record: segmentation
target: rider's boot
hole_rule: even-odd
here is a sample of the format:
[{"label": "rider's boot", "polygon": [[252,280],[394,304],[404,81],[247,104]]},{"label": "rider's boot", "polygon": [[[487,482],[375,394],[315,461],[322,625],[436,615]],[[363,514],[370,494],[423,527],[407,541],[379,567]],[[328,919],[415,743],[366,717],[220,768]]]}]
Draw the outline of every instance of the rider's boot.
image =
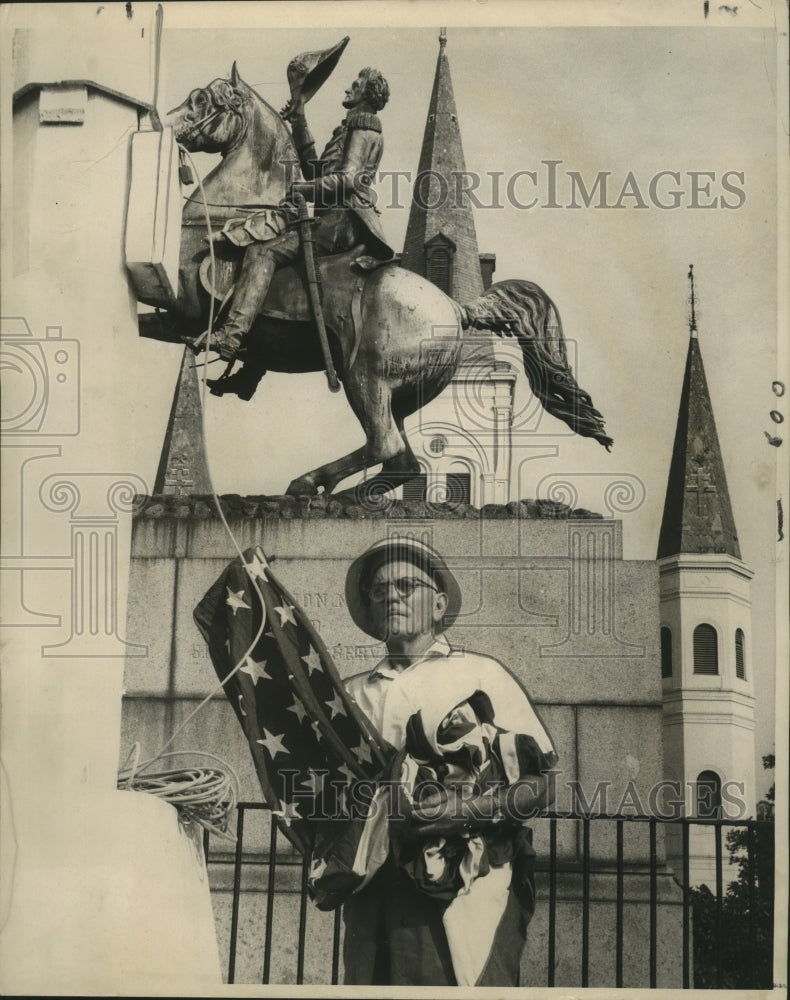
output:
[{"label": "rider's boot", "polygon": [[230,361],[237,359],[244,338],[251,328],[265,300],[276,266],[272,255],[260,244],[252,244],[247,247],[227,318],[220,329],[212,336],[212,348],[217,351],[223,360]]},{"label": "rider's boot", "polygon": [[248,360],[240,369],[231,375],[216,379],[207,379],[207,384],[212,394],[219,396],[230,393],[235,394],[245,401],[250,400],[254,394],[260,381],[266,373],[266,369],[261,368],[253,362]]}]

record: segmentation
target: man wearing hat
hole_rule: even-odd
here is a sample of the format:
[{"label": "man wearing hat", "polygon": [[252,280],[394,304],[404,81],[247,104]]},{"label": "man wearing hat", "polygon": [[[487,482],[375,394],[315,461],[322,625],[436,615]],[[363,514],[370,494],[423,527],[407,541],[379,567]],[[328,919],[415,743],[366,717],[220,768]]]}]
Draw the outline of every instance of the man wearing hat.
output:
[{"label": "man wearing hat", "polygon": [[[293,183],[290,191],[314,203],[317,223],[313,239],[318,255],[340,253],[363,243],[374,256],[386,260],[394,256],[380,225],[372,184],[383,153],[382,125],[377,113],[389,100],[389,86],[378,69],[363,68],[346,91],[342,103],[347,112],[319,158],[305,116],[305,104],[330,73],[346,44],[347,39],[323,53],[305,53],[290,62],[288,73],[292,96],[281,114],[290,123],[304,179]],[[247,249],[226,321],[214,336],[214,346],[225,361],[235,360],[266,297],[275,270],[292,262],[299,255],[300,239],[293,226],[278,234],[272,230],[272,212],[266,211],[226,227],[219,236]],[[234,393],[249,400],[264,373],[251,362],[233,376],[208,382],[214,394]]]},{"label": "man wearing hat", "polygon": [[[478,742],[484,755],[495,747],[501,780],[477,797],[434,796],[415,808],[417,836],[433,836],[434,856],[449,841],[471,844],[476,830],[484,832],[486,861],[460,889],[443,895],[430,885],[432,859],[423,865],[415,882],[415,867],[391,856],[399,834],[393,832],[391,855],[375,876],[345,904],[345,984],[518,986],[519,967],[534,900],[534,856],[523,820],[553,798],[546,774],[558,760],[551,740],[520,682],[496,659],[452,647],[444,634],[460,614],[461,594],[458,582],[439,552],[415,538],[401,537],[377,541],[351,564],[346,581],[346,602],[354,622],[367,634],[386,643],[387,655],[371,671],[348,679],[346,688],[385,739],[396,749],[430,763],[432,748],[438,752],[460,733],[487,733],[487,743]],[[458,768],[458,753],[434,773],[443,774]]]}]

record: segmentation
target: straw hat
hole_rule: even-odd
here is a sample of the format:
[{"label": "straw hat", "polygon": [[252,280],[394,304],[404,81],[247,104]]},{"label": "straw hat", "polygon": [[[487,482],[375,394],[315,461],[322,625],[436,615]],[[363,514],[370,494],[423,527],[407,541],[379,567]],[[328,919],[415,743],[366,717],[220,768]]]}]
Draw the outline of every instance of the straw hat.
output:
[{"label": "straw hat", "polygon": [[457,581],[438,552],[426,544],[409,537],[380,539],[352,562],[346,577],[346,602],[353,621],[366,633],[377,639],[386,638],[377,630],[373,621],[367,590],[376,570],[386,563],[397,561],[409,561],[430,575],[440,591],[447,595],[448,605],[442,620],[439,630],[444,631],[454,623],[461,609],[461,592]]}]

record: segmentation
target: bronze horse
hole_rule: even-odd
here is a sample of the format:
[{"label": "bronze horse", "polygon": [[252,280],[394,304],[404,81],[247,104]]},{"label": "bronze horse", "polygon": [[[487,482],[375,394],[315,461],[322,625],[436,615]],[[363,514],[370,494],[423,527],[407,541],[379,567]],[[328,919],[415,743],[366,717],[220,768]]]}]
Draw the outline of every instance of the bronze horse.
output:
[{"label": "bronze horse", "polygon": [[[355,488],[360,499],[372,500],[418,474],[419,465],[402,430],[405,418],[436,397],[448,385],[459,363],[465,329],[476,328],[518,338],[529,383],[547,412],[565,421],[577,433],[593,437],[609,449],[603,418],[577,384],[569,366],[558,314],[550,298],[536,284],[516,279],[495,284],[470,304],[460,305],[426,279],[391,262],[357,277],[356,323],[349,323],[349,301],[337,301],[343,289],[324,279],[324,314],[334,361],[350,406],[365,430],[366,444],[345,456],[302,475],[289,484],[287,494],[300,495],[332,491],[343,479],[381,463],[380,472]],[[207,329],[210,301],[205,280],[207,212],[212,230],[264,208],[277,209],[298,172],[298,157],[282,117],[241,79],[234,64],[230,77],[196,90],[168,116],[178,144],[190,152],[219,152],[223,158],[183,206],[178,302],[168,313],[169,332],[162,332],[163,339],[187,338]],[[323,371],[325,366],[313,324],[265,308],[255,323],[255,342],[263,345],[257,360],[262,369],[285,372]]]}]

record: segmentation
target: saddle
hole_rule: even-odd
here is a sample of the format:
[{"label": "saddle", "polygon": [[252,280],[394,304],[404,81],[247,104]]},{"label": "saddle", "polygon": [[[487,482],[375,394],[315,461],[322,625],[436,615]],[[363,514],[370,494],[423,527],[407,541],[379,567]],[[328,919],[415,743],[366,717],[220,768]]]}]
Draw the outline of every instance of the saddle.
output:
[{"label": "saddle", "polygon": [[[338,318],[344,319],[358,311],[365,276],[380,267],[399,263],[400,257],[381,260],[370,255],[362,243],[346,252],[317,258],[316,263],[320,283],[322,307],[326,324],[330,327],[336,326]],[[313,317],[306,280],[304,263],[299,261],[275,271],[260,315],[293,322],[312,323]],[[206,291],[223,303],[228,296],[241,265],[241,255],[231,255],[223,248],[215,254],[217,276],[212,275],[211,259],[207,255],[201,263],[199,271],[201,283]]]}]

